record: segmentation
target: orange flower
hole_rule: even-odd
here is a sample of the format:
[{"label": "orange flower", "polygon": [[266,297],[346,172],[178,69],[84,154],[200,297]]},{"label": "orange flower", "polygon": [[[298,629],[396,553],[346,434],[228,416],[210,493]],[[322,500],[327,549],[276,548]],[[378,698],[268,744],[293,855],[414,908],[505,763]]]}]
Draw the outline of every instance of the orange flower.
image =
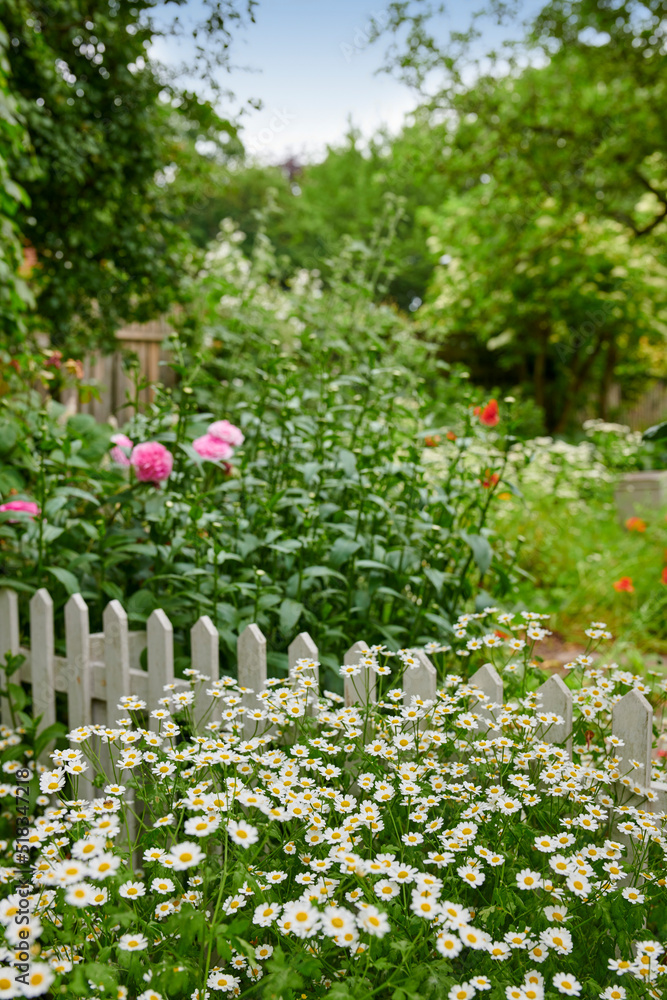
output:
[{"label": "orange flower", "polygon": [[637,516],[634,516],[627,519],[624,526],[630,531],[634,531],[642,533],[646,531],[646,522]]},{"label": "orange flower", "polygon": [[614,589],[618,592],[634,592],[634,587],[632,583],[632,579],[626,576],[621,578],[613,584]]},{"label": "orange flower", "polygon": [[484,407],[480,406],[474,408],[474,414],[479,417],[480,422],[486,426],[495,426],[499,421],[499,410],[497,401],[492,399]]},{"label": "orange flower", "polygon": [[494,486],[498,483],[500,478],[498,474],[492,473],[487,469],[485,473],[486,479],[479,480],[484,488],[490,488]]},{"label": "orange flower", "polygon": [[450,431],[452,430],[448,431],[446,436],[448,440],[453,441],[455,441],[457,438],[456,434],[452,431]]},{"label": "orange flower", "polygon": [[430,435],[425,437],[425,446],[430,447],[435,447],[440,443],[441,439],[440,435],[436,434],[431,436]]},{"label": "orange flower", "polygon": [[84,369],[82,361],[70,358],[65,361],[64,366],[69,373],[74,375],[78,379],[83,379],[84,375]]},{"label": "orange flower", "polygon": [[661,576],[661,580],[663,584],[667,585],[667,566],[663,568]]},{"label": "orange flower", "polygon": [[509,639],[510,637],[508,633],[506,633],[499,629],[495,629],[494,632],[496,636],[502,639]]}]

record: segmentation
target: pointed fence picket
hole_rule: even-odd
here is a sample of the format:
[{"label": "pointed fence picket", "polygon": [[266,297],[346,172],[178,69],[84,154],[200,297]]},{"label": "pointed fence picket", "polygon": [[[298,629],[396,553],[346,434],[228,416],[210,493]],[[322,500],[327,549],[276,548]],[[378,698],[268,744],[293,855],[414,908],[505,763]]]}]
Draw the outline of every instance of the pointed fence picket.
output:
[{"label": "pointed fence picket", "polygon": [[[118,601],[112,600],[103,612],[103,633],[90,633],[88,608],[80,593],[70,597],[65,608],[66,656],[57,656],[54,651],[53,601],[45,588],[38,591],[30,601],[30,649],[19,644],[18,596],[10,589],[0,589],[0,663],[8,653],[21,654],[26,658],[14,680],[31,684],[34,715],[42,715],[41,729],[56,720],[56,693],[67,694],[67,718],[62,720],[72,729],[93,723],[113,727],[124,712],[118,707],[121,696],[130,694],[146,702],[152,710],[165,695],[164,686],[172,683],[176,689],[188,689],[189,681],[174,677],[173,628],[163,610],[153,611],[144,630],[130,631],[126,612]],[[618,750],[620,776],[630,774],[635,784],[644,785],[650,779],[653,715],[651,705],[639,691],[631,690],[612,707],[612,732],[625,743]],[[249,624],[240,635],[237,642],[238,680],[247,712],[261,707],[267,680],[267,641],[257,625]],[[552,676],[537,690],[539,710],[560,715],[564,723],[541,726],[540,739],[564,745],[571,753],[572,695],[560,677]],[[197,621],[190,632],[192,667],[212,682],[219,678],[219,640],[216,628],[206,615]],[[468,681],[479,693],[479,730],[492,732],[503,703],[503,682],[493,666],[485,663]],[[410,704],[413,697],[432,702],[437,696],[437,672],[424,652],[414,650],[417,666],[408,668],[403,675],[404,704]],[[377,675],[366,665],[361,672],[344,680],[344,699],[347,706],[377,702]],[[288,647],[288,663],[292,668],[300,658],[318,661],[318,649],[308,633],[300,633]],[[222,702],[206,694],[206,684],[195,708],[195,719],[201,719],[208,711],[210,720],[221,721]],[[345,665],[357,664],[370,649],[364,641],[356,641],[344,656]],[[653,782],[651,786],[657,800],[644,808],[667,811],[667,785]],[[4,697],[0,703],[0,722],[11,726],[9,706]],[[256,730],[256,723],[246,716],[243,735],[250,737]],[[92,785],[81,777],[80,795],[93,795]],[[44,749],[40,759],[48,764],[51,745]],[[142,653],[146,649],[147,670],[141,666]],[[150,720],[151,728],[156,729],[156,720]]]}]

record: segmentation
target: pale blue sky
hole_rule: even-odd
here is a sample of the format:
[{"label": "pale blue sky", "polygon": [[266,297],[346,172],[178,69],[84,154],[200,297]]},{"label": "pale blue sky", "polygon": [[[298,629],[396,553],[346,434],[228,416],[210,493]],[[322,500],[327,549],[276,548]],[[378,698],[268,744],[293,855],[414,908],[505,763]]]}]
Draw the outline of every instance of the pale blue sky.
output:
[{"label": "pale blue sky", "polygon": [[[383,0],[260,0],[255,14],[256,23],[234,31],[232,58],[236,67],[231,74],[221,73],[221,82],[236,93],[236,107],[243,107],[250,98],[259,98],[265,106],[260,110],[245,109],[242,136],[249,151],[263,161],[278,162],[293,154],[302,159],[322,156],[327,146],[342,140],[350,118],[366,137],[383,125],[396,131],[416,102],[414,92],[385,74],[374,74],[382,62],[384,43],[367,44],[370,15],[385,17]],[[480,0],[454,0],[446,17],[437,23],[444,41],[450,30],[463,30],[468,26],[472,13],[480,7]],[[160,40],[154,54],[169,64],[188,57],[182,43]],[[486,48],[520,32],[518,24],[512,29],[489,25],[480,47]],[[195,16],[200,2],[194,0],[181,9],[182,22]],[[538,0],[527,0],[526,8],[539,9]]]}]

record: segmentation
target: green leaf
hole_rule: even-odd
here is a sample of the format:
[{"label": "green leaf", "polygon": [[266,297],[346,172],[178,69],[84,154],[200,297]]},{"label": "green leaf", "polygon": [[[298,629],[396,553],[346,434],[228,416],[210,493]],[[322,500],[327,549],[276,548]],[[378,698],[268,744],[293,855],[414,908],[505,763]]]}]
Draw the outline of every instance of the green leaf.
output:
[{"label": "green leaf", "polygon": [[119,585],[111,581],[106,580],[101,585],[101,590],[112,599],[118,600],[123,604],[125,596],[123,591]]},{"label": "green leaf", "polygon": [[80,592],[80,585],[75,575],[68,570],[58,567],[47,567],[47,572],[51,573],[58,581],[62,583],[69,595],[75,594]]},{"label": "green leaf", "polygon": [[4,419],[0,423],[0,454],[4,455],[10,452],[14,448],[19,436],[18,426],[12,421]]},{"label": "green leaf", "polygon": [[118,981],[116,972],[112,965],[96,962],[85,965],[86,978],[94,983],[97,988],[102,987],[105,991],[110,990],[117,986]]},{"label": "green leaf", "polygon": [[281,631],[285,634],[290,633],[296,625],[303,611],[304,607],[302,603],[289,598],[285,598],[280,605],[280,625]]},{"label": "green leaf", "polygon": [[43,749],[52,739],[56,739],[61,736],[66,734],[68,730],[64,724],[57,722],[40,731],[35,739],[34,746],[34,753],[35,757],[39,757]]},{"label": "green leaf", "polygon": [[642,439],[645,441],[655,441],[667,438],[667,422],[663,422],[648,428],[648,429],[643,432]]},{"label": "green leaf", "polygon": [[378,569],[386,572],[392,570],[392,568],[376,560],[368,559],[362,559],[357,561],[356,566],[359,568]]},{"label": "green leaf", "polygon": [[319,577],[324,578],[332,576],[345,582],[347,582],[346,577],[327,566],[311,566],[304,569],[302,576],[305,578],[310,578]]},{"label": "green leaf", "polygon": [[33,594],[35,591],[35,587],[22,581],[9,577],[2,577],[2,589],[12,589],[21,592]]},{"label": "green leaf", "polygon": [[341,537],[335,541],[329,552],[331,562],[334,567],[339,567],[345,562],[360,548],[362,543],[353,539]]},{"label": "green leaf", "polygon": [[461,532],[461,537],[465,543],[469,546],[472,552],[474,560],[479,570],[481,575],[485,574],[489,568],[493,554],[491,547],[488,541],[484,536],[477,534],[468,534],[465,532]]},{"label": "green leaf", "polygon": [[23,688],[18,685],[9,683],[7,685],[10,698],[14,708],[18,711],[21,711],[27,704],[29,700],[29,697],[23,689]]},{"label": "green leaf", "polygon": [[65,528],[50,524],[45,524],[43,527],[43,539],[46,544],[56,540],[63,533]]},{"label": "green leaf", "polygon": [[77,487],[68,486],[58,488],[55,492],[55,496],[74,497],[84,500],[97,506],[100,502],[98,498],[91,493]]},{"label": "green leaf", "polygon": [[443,585],[447,574],[445,572],[437,570],[433,568],[426,568],[424,571],[425,576],[429,579],[435,589],[437,594],[440,595],[442,591]]}]

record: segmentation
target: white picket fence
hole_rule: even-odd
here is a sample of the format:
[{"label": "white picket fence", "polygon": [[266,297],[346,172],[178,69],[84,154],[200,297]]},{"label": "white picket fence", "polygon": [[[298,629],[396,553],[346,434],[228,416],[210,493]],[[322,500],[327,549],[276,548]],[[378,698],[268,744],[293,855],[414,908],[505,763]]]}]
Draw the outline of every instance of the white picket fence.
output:
[{"label": "white picket fence", "polygon": [[[168,683],[187,689],[190,683],[173,677],[173,627],[163,610],[153,611],[144,630],[130,631],[126,613],[119,602],[113,599],[105,608],[102,633],[90,633],[88,607],[79,593],[71,596],[65,608],[66,656],[54,654],[53,600],[47,590],[41,588],[30,600],[30,649],[19,644],[18,598],[16,592],[4,588],[0,592],[0,663],[8,653],[25,655],[25,661],[14,679],[31,684],[34,715],[42,715],[41,729],[56,721],[56,692],[67,693],[68,715],[63,721],[72,729],[93,723],[112,727],[123,712],[117,707],[121,697],[130,693],[154,708]],[[631,773],[633,783],[645,787],[651,776],[653,709],[647,700],[638,690],[631,690],[612,707],[612,731],[625,744],[617,749],[621,774]],[[239,686],[249,689],[242,697],[248,711],[260,705],[257,695],[267,687],[266,640],[257,624],[249,624],[239,636],[237,649]],[[541,710],[559,715],[564,723],[544,728],[540,738],[571,748],[573,696],[560,677],[552,674],[538,690]],[[191,666],[212,681],[219,680],[219,635],[209,617],[203,615],[191,629]],[[436,698],[437,672],[423,651],[414,651],[419,666],[407,670],[403,677],[404,702],[410,705],[413,695],[429,701]],[[503,681],[491,663],[483,666],[469,679],[492,704],[503,704]],[[370,671],[345,680],[345,702],[349,705],[376,699],[376,674]],[[308,633],[300,633],[287,648],[290,668],[301,658],[318,661],[318,649]],[[195,718],[210,712],[209,719],[219,719],[220,701],[201,693],[195,709]],[[648,810],[667,810],[667,785],[651,783],[658,800],[645,806]],[[364,641],[355,642],[344,656],[344,664],[358,664],[368,648]],[[4,698],[0,704],[1,722],[11,725],[9,707]],[[256,723],[246,718],[245,735],[255,733]],[[491,712],[481,702],[479,712],[490,720]],[[142,669],[140,657],[147,649],[147,670]],[[641,765],[635,769],[629,763],[632,759]]]}]

